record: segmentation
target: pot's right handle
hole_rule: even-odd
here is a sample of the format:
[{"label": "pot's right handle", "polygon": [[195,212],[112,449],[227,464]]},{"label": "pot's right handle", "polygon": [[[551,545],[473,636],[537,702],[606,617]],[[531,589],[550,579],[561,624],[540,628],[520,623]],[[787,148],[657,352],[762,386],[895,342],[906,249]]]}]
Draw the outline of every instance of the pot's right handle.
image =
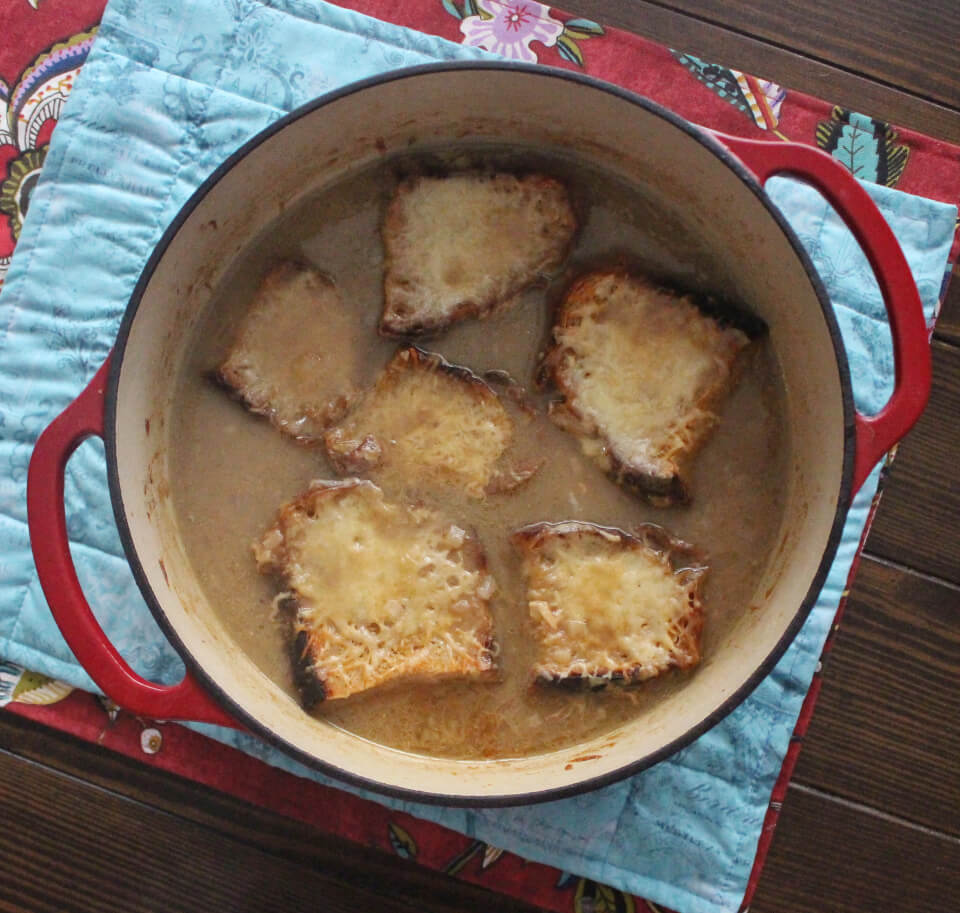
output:
[{"label": "pot's right handle", "polygon": [[109,357],[85,389],[41,434],[31,455],[27,485],[28,522],[32,549],[40,583],[55,620],[74,655],[98,686],[122,707],[135,713],[155,719],[182,719],[241,728],[203,689],[188,671],[180,684],[172,686],[156,684],[140,676],[125,662],[98,623],[83,594],[69,550],[64,500],[64,475],[68,459],[81,442],[92,435],[103,437],[105,391],[110,361]]},{"label": "pot's right handle", "polygon": [[890,322],[895,360],[895,386],[892,396],[880,412],[872,416],[856,414],[856,447],[853,490],[858,490],[876,463],[907,433],[922,413],[929,397],[931,382],[931,356],[928,331],[918,291],[911,271],[895,235],[869,195],[844,166],[822,151],[803,144],[749,140],[714,132],[715,137],[726,146],[757,176],[761,184],[775,174],[790,175],[807,181],[820,191],[842,218],[861,246],[870,263],[881,291]]}]

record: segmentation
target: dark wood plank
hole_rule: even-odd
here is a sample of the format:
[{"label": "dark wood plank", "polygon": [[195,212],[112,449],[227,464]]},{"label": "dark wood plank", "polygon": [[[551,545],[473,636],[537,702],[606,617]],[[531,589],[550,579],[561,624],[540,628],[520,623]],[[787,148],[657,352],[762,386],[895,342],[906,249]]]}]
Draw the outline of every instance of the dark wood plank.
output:
[{"label": "dark wood plank", "polygon": [[957,109],[960,104],[960,23],[955,0],[930,0],[921,4],[908,0],[848,0],[842,3],[812,5],[800,2],[759,3],[754,0],[662,0],[662,5],[714,24],[741,31],[775,46],[785,46],[808,57],[906,90]]},{"label": "dark wood plank", "polygon": [[[775,81],[791,90],[803,92],[854,110],[955,143],[960,143],[960,117],[953,108],[919,98],[899,87],[885,85],[842,68],[751,37],[738,29],[690,17],[645,0],[631,0],[627,3],[610,0],[572,0],[564,7],[609,26],[621,28],[706,59]],[[758,13],[766,8],[756,3]],[[809,11],[808,16],[814,19],[817,14]]]},{"label": "dark wood plank", "polygon": [[[109,792],[184,818],[230,837],[273,850],[290,858],[323,860],[322,853],[338,851],[338,841],[318,834],[317,830],[303,823],[252,805],[227,794],[164,771],[11,713],[0,713],[0,752],[42,766]],[[354,846],[347,843],[347,853]]]},{"label": "dark wood plank", "polygon": [[823,689],[795,774],[795,782],[834,793],[929,827],[960,836],[960,778],[956,765],[960,744],[960,590],[869,559],[863,559],[852,589],[839,634],[825,666]]},{"label": "dark wood plank", "polygon": [[750,913],[867,913],[871,911],[896,911],[900,913],[955,913],[960,892],[960,841],[944,838],[921,829],[907,827],[888,818],[797,788],[790,788],[768,861]]},{"label": "dark wood plank", "polygon": [[960,344],[960,268],[954,267],[948,289],[936,327],[936,338],[956,344]]},{"label": "dark wood plank", "polygon": [[[428,872],[411,899],[402,883],[371,868],[356,874],[335,858],[313,866],[297,865],[216,835],[200,827],[23,762],[13,767],[0,755],[0,804],[7,837],[0,837],[0,851],[18,864],[5,866],[0,909],[15,911],[152,911],[173,904],[177,910],[239,910],[313,909],[321,898],[323,910],[370,908],[395,911],[439,909],[436,882],[446,881]],[[932,913],[952,911],[951,891],[958,891],[958,844],[816,796],[792,789],[753,910],[760,913],[859,912],[884,908]],[[454,883],[449,910],[504,909],[503,899]]]},{"label": "dark wood plank", "polygon": [[[397,913],[455,913],[467,909],[536,913],[534,907],[374,851],[367,851],[277,816],[265,835],[257,829],[266,819],[247,806],[223,796],[220,810],[236,818],[230,825],[247,839],[228,836],[222,830],[189,819],[195,804],[209,791],[187,785],[188,796],[162,800],[173,814],[0,750],[0,855],[5,861],[0,873],[0,911],[103,913],[153,913],[164,908],[185,911],[281,911],[322,909],[331,911],[388,910]],[[178,778],[141,766],[142,782],[151,780],[154,797]]]},{"label": "dark wood plank", "polygon": [[902,443],[889,474],[873,528],[866,544],[866,551],[960,585],[960,538],[957,534],[960,502],[960,348],[937,342],[933,346],[934,380],[930,404],[917,425]]}]

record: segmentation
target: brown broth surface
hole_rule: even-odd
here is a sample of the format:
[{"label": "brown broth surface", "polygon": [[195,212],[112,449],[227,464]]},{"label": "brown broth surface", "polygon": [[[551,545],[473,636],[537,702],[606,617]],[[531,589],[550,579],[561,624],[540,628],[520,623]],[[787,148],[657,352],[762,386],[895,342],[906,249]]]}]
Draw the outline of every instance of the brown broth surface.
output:
[{"label": "brown broth surface", "polygon": [[[731,283],[678,219],[621,180],[556,156],[532,165],[568,181],[582,225],[564,273],[486,320],[463,322],[442,335],[416,343],[476,372],[505,370],[528,390],[540,408],[532,419],[516,412],[515,453],[543,456],[547,462],[533,480],[515,491],[482,499],[383,483],[387,497],[423,500],[477,532],[500,588],[493,605],[499,651],[500,679],[493,683],[444,683],[394,686],[322,705],[316,716],[367,739],[406,751],[458,758],[518,757],[574,744],[622,725],[683,682],[688,674],[671,673],[636,689],[581,693],[530,684],[532,654],[519,561],[508,543],[509,532],[529,522],[577,519],[628,529],[642,522],[655,522],[705,551],[711,568],[702,596],[706,618],[702,653],[708,657],[751,603],[780,528],[786,439],[782,420],[783,385],[769,343],[758,342],[743,377],[723,408],[719,428],[697,457],[691,506],[654,509],[613,484],[582,454],[578,442],[546,419],[541,409],[551,396],[533,390],[537,359],[549,334],[550,304],[575,274],[613,257],[697,287],[732,294]],[[272,522],[278,508],[316,479],[336,478],[321,449],[299,445],[239,405],[207,379],[222,359],[264,272],[280,258],[298,259],[331,276],[353,318],[341,338],[330,338],[331,349],[360,355],[366,385],[371,384],[399,345],[376,334],[382,304],[380,218],[394,183],[411,165],[390,160],[326,188],[284,215],[267,233],[250,244],[216,294],[180,374],[170,428],[169,468],[174,505],[184,545],[213,609],[257,666],[294,698],[286,619],[276,617],[272,604],[277,584],[257,572],[250,546]],[[511,152],[487,152],[499,165],[512,165]]]}]

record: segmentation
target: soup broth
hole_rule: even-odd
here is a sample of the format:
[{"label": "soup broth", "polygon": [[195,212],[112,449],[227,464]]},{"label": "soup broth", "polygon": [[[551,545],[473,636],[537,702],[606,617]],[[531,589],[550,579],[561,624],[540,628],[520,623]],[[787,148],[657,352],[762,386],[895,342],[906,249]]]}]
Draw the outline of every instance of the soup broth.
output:
[{"label": "soup broth", "polygon": [[553,394],[534,388],[538,358],[549,335],[552,304],[578,272],[614,261],[736,299],[736,288],[682,220],[640,189],[564,156],[485,148],[457,161],[438,153],[392,159],[359,171],[300,202],[246,248],[214,296],[180,372],[170,426],[169,477],[182,541],[211,606],[255,665],[296,700],[288,646],[289,621],[275,612],[276,582],[258,574],[250,546],[273,521],[278,507],[305,489],[311,480],[337,478],[321,448],[300,445],[239,405],[208,379],[223,358],[265,272],[281,258],[308,263],[331,276],[352,319],[329,347],[360,359],[365,387],[371,385],[401,343],[376,334],[382,303],[381,216],[398,178],[415,171],[488,165],[553,174],[568,183],[581,226],[563,274],[485,320],[468,320],[417,344],[475,372],[505,371],[528,392],[537,409],[533,416],[513,408],[516,455],[546,458],[533,480],[513,491],[476,500],[455,492],[417,488],[402,479],[386,478],[381,484],[388,498],[423,501],[479,535],[499,588],[493,602],[500,674],[497,682],[445,682],[388,687],[320,705],[315,716],[358,736],[410,752],[457,758],[518,757],[572,745],[621,725],[682,684],[689,673],[672,673],[634,689],[577,692],[531,684],[533,652],[519,559],[507,541],[512,530],[532,522],[578,519],[628,530],[643,522],[657,523],[703,550],[711,567],[704,589],[704,663],[751,604],[781,524],[786,449],[782,381],[769,341],[756,342],[740,382],[722,409],[719,427],[696,459],[690,506],[659,509],[646,504],[612,482],[583,454],[576,439],[547,420],[544,407]]}]

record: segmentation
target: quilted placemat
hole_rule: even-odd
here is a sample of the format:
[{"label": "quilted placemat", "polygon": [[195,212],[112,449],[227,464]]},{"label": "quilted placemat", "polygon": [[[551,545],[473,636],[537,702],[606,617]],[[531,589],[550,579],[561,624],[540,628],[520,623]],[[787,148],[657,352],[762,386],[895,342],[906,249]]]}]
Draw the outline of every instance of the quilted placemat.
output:
[{"label": "quilted placemat", "polygon": [[[211,6],[195,17],[140,1],[111,4],[81,84],[54,137],[4,294],[1,299],[4,361],[0,385],[4,421],[0,460],[10,471],[0,482],[0,522],[12,573],[0,581],[0,655],[79,687],[91,687],[52,627],[24,545],[22,489],[26,459],[38,431],[72,398],[109,348],[121,310],[150,248],[180,204],[220,159],[263,125],[320,91],[397,65],[478,53],[320,3]],[[772,787],[863,530],[876,480],[875,472],[851,512],[839,557],[812,619],[776,671],[735,714],[684,753],[623,784],[560,803],[491,812],[400,806],[419,817],[434,818],[485,845],[507,848],[686,911],[735,909],[743,896]],[[104,494],[102,453],[86,444],[70,466],[69,513],[82,576],[112,636],[140,670],[165,681],[177,678],[178,662],[159,637],[126,572]],[[867,410],[882,403],[893,372],[875,284],[852,240],[815,193],[784,180],[769,188],[808,246],[830,287],[854,364],[858,402]],[[906,194],[874,187],[875,196],[906,249],[931,320],[952,236],[955,210]],[[314,777],[248,737],[217,731],[241,749]],[[531,40],[553,48],[562,34],[545,26]],[[585,23],[568,27],[565,31],[599,38]],[[103,137],[124,136],[123,154]],[[475,42],[493,42],[476,22]],[[928,151],[931,163],[951,160]],[[460,26],[475,14],[464,8]]]}]

